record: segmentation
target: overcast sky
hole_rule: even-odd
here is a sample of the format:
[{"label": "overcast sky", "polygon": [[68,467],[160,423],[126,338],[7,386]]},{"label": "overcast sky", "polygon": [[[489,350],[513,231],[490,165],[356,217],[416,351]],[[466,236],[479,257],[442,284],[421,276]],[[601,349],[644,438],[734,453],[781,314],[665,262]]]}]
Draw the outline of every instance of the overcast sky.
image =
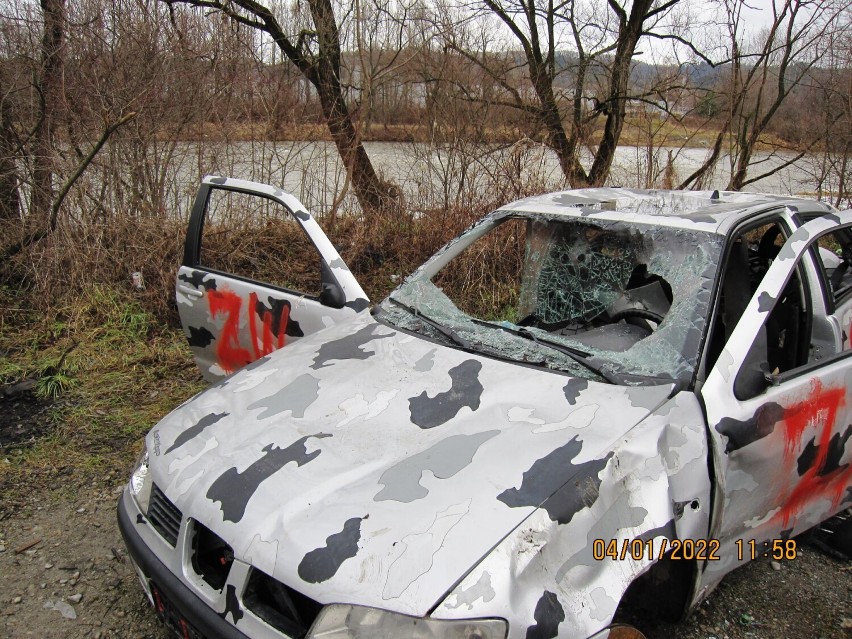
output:
[{"label": "overcast sky", "polygon": [[743,16],[753,28],[758,30],[771,24],[772,20],[772,0],[750,0],[747,4],[754,8],[748,8],[743,11]]}]

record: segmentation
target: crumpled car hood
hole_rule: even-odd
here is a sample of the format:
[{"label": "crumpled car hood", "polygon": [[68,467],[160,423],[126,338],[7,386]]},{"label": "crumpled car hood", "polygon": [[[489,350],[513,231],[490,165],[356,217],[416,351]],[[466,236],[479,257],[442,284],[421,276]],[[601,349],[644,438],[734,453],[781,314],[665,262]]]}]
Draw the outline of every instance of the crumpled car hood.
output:
[{"label": "crumpled car hood", "polygon": [[148,436],[152,477],[182,512],[207,526],[232,546],[236,556],[322,603],[349,602],[423,616],[504,537],[540,506],[563,525],[597,500],[598,476],[609,460],[613,443],[665,400],[672,386],[630,388],[607,385],[487,358],[448,347],[387,327],[363,312],[356,320],[287,346],[208,389],[167,416]]}]

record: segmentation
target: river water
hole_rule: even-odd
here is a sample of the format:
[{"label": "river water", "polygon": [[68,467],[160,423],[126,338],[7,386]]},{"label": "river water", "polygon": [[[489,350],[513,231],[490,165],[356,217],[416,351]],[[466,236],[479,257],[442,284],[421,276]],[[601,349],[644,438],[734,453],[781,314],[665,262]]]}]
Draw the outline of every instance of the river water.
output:
[{"label": "river water", "polygon": [[[382,179],[398,184],[412,212],[457,204],[468,205],[563,188],[564,184],[555,154],[541,145],[529,142],[507,146],[461,145],[451,150],[435,148],[423,143],[393,143],[371,142],[364,145]],[[302,200],[311,211],[321,217],[339,200],[344,211],[357,209],[350,187],[341,199],[340,194],[347,180],[334,144],[330,142],[257,142],[180,143],[165,169],[169,173],[162,182],[168,192],[163,199],[169,212],[186,215],[201,176],[205,174],[226,175],[280,186]],[[644,147],[619,147],[609,181],[611,185],[642,188],[664,186],[662,175],[671,152],[674,170],[673,185],[677,184],[702,163],[709,153],[707,149],[659,148],[650,153]],[[772,175],[746,187],[748,191],[815,196],[817,192],[815,174],[817,158],[806,157]],[[762,152],[756,155],[751,175],[758,175],[778,166],[792,156],[773,156]],[[729,175],[729,158],[722,157],[713,176],[704,186],[709,189],[726,187]],[[585,166],[591,165],[591,156],[584,158]]]}]

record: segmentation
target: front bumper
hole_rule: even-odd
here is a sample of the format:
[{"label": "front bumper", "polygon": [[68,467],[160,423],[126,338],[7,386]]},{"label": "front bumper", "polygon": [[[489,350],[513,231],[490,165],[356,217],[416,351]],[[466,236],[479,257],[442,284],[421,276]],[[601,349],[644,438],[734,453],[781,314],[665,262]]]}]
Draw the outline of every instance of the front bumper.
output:
[{"label": "front bumper", "polygon": [[132,560],[145,580],[143,584],[150,597],[150,583],[153,582],[177,610],[179,614],[205,637],[228,639],[250,639],[213,609],[169,570],[147,545],[135,528],[148,523],[135,506],[129,493],[126,489],[119,500],[117,511],[118,526]]},{"label": "front bumper", "polygon": [[[248,622],[247,634],[240,630],[225,618],[234,611],[227,608],[219,613],[182,580],[180,575],[175,572],[180,565],[179,561],[171,568],[164,563],[151,548],[151,544],[162,544],[146,518],[139,509],[126,488],[118,502],[117,513],[118,525],[130,556],[149,598],[152,598],[151,583],[156,584],[156,588],[164,595],[176,610],[179,616],[190,624],[202,635],[210,639],[254,639],[281,638],[287,636],[258,621],[247,609],[240,609],[240,602],[236,600],[237,616],[244,622]],[[587,639],[644,639],[643,635],[633,627],[616,624],[599,631]],[[179,550],[171,548],[171,552],[180,554]],[[509,636],[520,636],[517,630]],[[240,589],[235,594],[240,595]]]}]

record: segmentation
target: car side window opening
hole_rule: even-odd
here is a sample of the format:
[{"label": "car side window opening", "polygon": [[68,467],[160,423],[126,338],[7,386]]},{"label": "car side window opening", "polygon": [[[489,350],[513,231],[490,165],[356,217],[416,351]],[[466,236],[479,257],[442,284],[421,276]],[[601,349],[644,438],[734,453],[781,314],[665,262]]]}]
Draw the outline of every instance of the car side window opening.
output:
[{"label": "car side window opening", "polygon": [[836,306],[852,293],[852,233],[847,227],[821,236],[814,250],[817,262],[822,269],[824,274],[830,301]]},{"label": "car side window opening", "polygon": [[[795,369],[808,363],[811,350],[812,304],[804,283],[805,279],[800,261],[755,338],[736,380],[735,391],[740,399],[758,395],[770,382],[771,378]],[[777,221],[746,230],[733,239],[722,274],[718,305],[708,348],[707,371],[711,369],[764,277],[786,239],[787,233],[781,222]]]},{"label": "car side window opening", "polygon": [[[728,252],[721,274],[721,278],[715,315],[708,344],[708,352],[705,364],[705,371],[710,371],[741,318],[748,304],[784,243],[788,234],[778,221],[751,227],[741,232],[730,241]],[[772,359],[776,359],[778,341],[787,338],[787,331],[782,331],[783,337],[773,334]],[[800,278],[796,275],[791,280],[787,288],[795,287]]]},{"label": "car side window opening", "polygon": [[321,256],[302,228],[289,211],[280,202],[255,194],[212,187],[209,193],[202,231],[199,261],[201,266],[249,281],[270,285],[300,294],[316,297],[321,293]]},{"label": "car side window opening", "polygon": [[811,309],[810,300],[806,292],[800,272],[801,267],[797,267],[769,315],[765,323],[766,339],[765,361],[767,362],[767,369],[771,374],[776,375],[792,370],[807,363],[809,358],[810,344]]}]

